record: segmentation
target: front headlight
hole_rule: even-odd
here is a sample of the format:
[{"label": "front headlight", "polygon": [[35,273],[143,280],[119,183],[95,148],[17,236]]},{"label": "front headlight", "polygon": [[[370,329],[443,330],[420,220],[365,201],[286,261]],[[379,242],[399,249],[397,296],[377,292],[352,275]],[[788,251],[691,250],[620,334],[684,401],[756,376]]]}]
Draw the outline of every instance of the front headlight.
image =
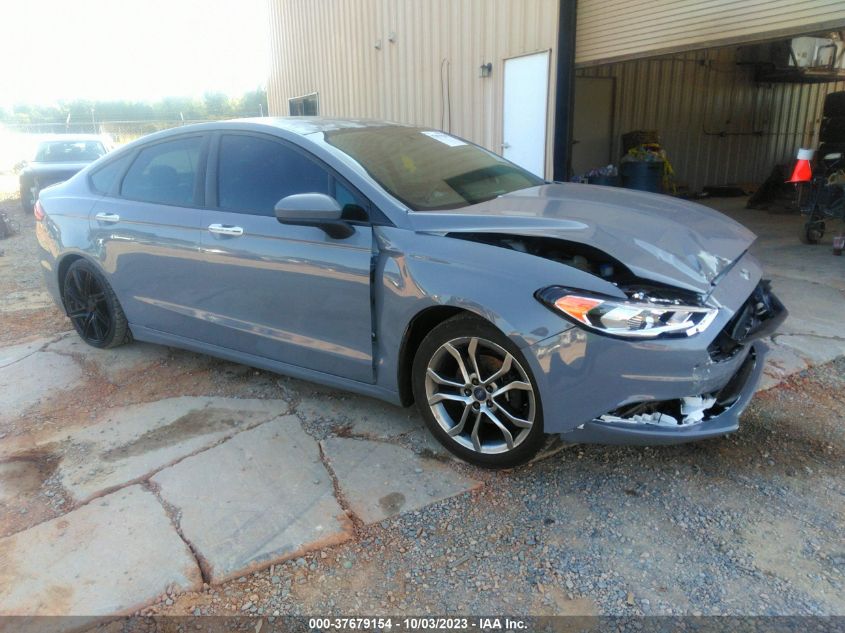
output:
[{"label": "front headlight", "polygon": [[579,324],[600,333],[628,338],[653,338],[668,334],[681,334],[691,336],[704,330],[712,323],[718,313],[716,309],[670,302],[645,302],[620,299],[556,286],[537,291],[536,297],[543,303]]}]

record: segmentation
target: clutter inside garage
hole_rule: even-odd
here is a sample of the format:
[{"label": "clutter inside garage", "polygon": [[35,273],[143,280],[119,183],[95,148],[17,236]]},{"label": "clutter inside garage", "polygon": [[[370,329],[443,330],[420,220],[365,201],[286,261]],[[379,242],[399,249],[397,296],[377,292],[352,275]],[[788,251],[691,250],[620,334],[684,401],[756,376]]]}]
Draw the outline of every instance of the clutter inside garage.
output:
[{"label": "clutter inside garage", "polygon": [[748,196],[749,208],[776,208],[794,212],[810,203],[811,183],[788,183],[799,148],[814,149],[814,173],[839,174],[844,164],[823,157],[845,152],[845,42],[841,32],[797,36],[783,40],[678,53],[651,58],[585,66],[576,70],[572,160],[573,181],[665,193],[694,199]]}]

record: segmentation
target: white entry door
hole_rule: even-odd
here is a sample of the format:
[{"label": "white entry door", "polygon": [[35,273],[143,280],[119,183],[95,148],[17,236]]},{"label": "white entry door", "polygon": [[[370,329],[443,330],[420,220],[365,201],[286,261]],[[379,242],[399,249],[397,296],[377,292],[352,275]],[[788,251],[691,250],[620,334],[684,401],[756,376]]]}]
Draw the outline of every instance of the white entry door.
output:
[{"label": "white entry door", "polygon": [[549,51],[522,56],[505,60],[504,65],[503,142],[503,157],[541,177],[545,177],[545,168],[548,94],[549,88]]}]

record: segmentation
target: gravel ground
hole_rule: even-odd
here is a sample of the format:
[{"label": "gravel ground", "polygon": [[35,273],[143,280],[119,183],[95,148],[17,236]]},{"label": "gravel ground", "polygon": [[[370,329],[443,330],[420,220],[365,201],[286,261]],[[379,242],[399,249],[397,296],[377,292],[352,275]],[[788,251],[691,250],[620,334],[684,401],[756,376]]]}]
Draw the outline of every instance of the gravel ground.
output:
[{"label": "gravel ground", "polygon": [[[660,448],[566,446],[542,460],[513,471],[490,473],[449,461],[485,484],[478,490],[372,526],[357,528],[356,539],[197,593],[164,596],[144,614],[442,614],[505,613],[547,615],[727,614],[736,615],[845,615],[845,440],[843,406],[845,359],[797,375],[755,398],[737,435],[691,445]],[[175,351],[136,384],[116,385],[104,380],[18,420],[8,432],[32,434],[88,415],[106,400],[111,404],[149,401],[166,395],[195,394],[290,399],[294,408],[303,392],[341,401],[343,395],[308,384],[224,362]],[[0,206],[22,224],[22,234],[0,243],[0,345],[70,329],[68,321],[45,299],[35,254],[32,219],[21,213],[17,200],[9,196]],[[306,430],[319,439],[348,432],[342,418],[307,419]],[[59,507],[21,515],[10,532],[61,511]],[[401,440],[422,453],[437,455],[425,438],[415,434]]]}]

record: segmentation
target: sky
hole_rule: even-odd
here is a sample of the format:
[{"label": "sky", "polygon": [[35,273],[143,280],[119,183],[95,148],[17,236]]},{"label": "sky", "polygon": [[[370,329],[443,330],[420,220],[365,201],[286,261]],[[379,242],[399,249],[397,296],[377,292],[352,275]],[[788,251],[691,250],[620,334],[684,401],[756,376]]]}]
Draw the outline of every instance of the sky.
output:
[{"label": "sky", "polygon": [[154,101],[167,96],[199,96],[208,91],[238,95],[266,84],[269,64],[268,0],[0,0],[0,107],[7,108],[16,103],[52,104],[60,100],[127,100]]}]

